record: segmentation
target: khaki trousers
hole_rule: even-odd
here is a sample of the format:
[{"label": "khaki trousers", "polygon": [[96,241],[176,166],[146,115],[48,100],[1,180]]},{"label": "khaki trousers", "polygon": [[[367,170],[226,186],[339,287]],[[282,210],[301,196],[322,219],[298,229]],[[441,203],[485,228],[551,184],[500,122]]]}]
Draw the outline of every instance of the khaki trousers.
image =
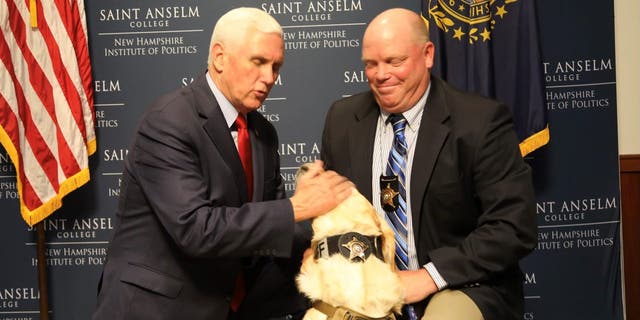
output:
[{"label": "khaki trousers", "polygon": [[432,297],[425,310],[422,320],[484,320],[480,310],[474,302],[465,294],[461,291],[457,290],[451,290],[447,289],[437,293]]}]

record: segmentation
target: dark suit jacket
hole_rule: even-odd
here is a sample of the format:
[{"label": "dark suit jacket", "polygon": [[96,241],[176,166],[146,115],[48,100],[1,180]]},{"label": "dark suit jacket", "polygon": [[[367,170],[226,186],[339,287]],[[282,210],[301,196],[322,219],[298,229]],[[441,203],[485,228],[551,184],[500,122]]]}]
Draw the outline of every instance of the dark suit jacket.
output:
[{"label": "dark suit jacket", "polygon": [[[530,170],[521,157],[509,110],[506,106],[485,98],[457,91],[438,78],[432,76],[430,92],[422,118],[417,140],[410,183],[412,225],[415,236],[419,264],[424,265],[431,261],[452,288],[462,290],[476,302],[486,319],[521,319],[523,312],[522,274],[517,263],[536,246],[536,231],[535,204]],[[327,116],[322,141],[322,158],[328,167],[344,175],[353,181],[362,194],[372,201],[379,201],[378,195],[372,195],[372,179],[377,181],[378,177],[371,177],[372,158],[379,108],[371,92],[365,92],[338,101],[332,106]]]},{"label": "dark suit jacket", "polygon": [[308,247],[310,231],[304,230],[294,223],[291,202],[286,200],[279,169],[278,143],[275,129],[257,112],[248,113],[253,155],[254,202],[248,202],[244,174],[237,151],[222,113],[203,75],[190,85],[160,98],[144,114],[127,157],[123,173],[116,227],[99,287],[98,306],[92,319],[226,319],[238,272],[244,270],[248,288],[247,297],[242,305],[248,308],[247,318],[259,319],[306,307],[305,301],[296,295],[293,277],[301,260],[302,249]]}]

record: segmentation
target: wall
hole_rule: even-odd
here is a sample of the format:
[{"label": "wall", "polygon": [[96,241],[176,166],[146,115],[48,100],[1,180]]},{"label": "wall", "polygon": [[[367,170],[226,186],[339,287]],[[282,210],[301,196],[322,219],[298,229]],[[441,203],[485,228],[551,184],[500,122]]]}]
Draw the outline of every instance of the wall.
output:
[{"label": "wall", "polygon": [[630,1],[614,0],[617,73],[618,125],[618,138],[619,152],[621,156],[621,194],[622,230],[623,244],[622,249],[624,258],[623,271],[625,282],[626,320],[640,320],[640,278],[637,273],[640,269],[640,253],[636,245],[640,242],[640,187],[640,127],[639,123],[640,115],[640,61],[636,58],[640,56],[640,45],[637,41],[636,30],[640,30],[640,3],[636,1]]},{"label": "wall", "polygon": [[618,67],[616,71],[618,110],[619,154],[640,154],[640,105],[640,59],[640,44],[637,40],[637,32],[640,28],[640,2],[634,1],[614,0],[616,60]]}]

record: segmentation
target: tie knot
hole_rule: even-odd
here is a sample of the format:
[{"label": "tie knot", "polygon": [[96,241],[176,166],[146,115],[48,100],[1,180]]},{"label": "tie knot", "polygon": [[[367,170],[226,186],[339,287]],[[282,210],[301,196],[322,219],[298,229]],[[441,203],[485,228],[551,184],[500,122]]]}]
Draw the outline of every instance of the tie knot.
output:
[{"label": "tie knot", "polygon": [[239,113],[235,121],[236,126],[238,130],[243,129],[247,129],[247,125],[245,117],[241,114]]},{"label": "tie knot", "polygon": [[388,117],[387,121],[391,123],[393,127],[395,132],[402,131],[405,129],[407,122],[406,118],[401,114],[392,114]]}]

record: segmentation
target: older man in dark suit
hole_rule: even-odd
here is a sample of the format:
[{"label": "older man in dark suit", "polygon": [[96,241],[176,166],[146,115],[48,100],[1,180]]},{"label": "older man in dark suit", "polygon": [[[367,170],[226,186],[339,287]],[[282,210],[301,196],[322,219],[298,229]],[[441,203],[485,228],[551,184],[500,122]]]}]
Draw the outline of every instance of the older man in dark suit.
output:
[{"label": "older man in dark suit", "polygon": [[188,86],[160,98],[146,111],[140,123],[125,164],[116,227],[101,280],[97,308],[92,319],[227,319],[232,309],[233,319],[264,319],[281,317],[291,319],[291,314],[306,309],[305,300],[296,292],[293,279],[310,235],[296,223],[326,212],[349,195],[353,185],[335,172],[324,171],[320,162],[312,166],[312,174],[301,179],[293,196],[286,200],[279,169],[278,143],[275,129],[256,110],[261,106],[277,78],[283,62],[284,49],[281,26],[264,11],[253,8],[238,8],[223,15],[214,27],[209,54],[208,71]]},{"label": "older man in dark suit", "polygon": [[337,101],[328,112],[323,135],[322,158],[328,167],[352,180],[360,191],[373,202],[381,216],[386,218],[396,233],[396,259],[404,285],[406,306],[403,313],[405,319],[491,320],[521,319],[523,312],[523,278],[518,262],[536,246],[535,204],[530,170],[521,157],[509,109],[505,105],[476,95],[460,92],[429,73],[433,63],[434,48],[422,19],[416,13],[402,9],[392,9],[379,14],[368,26],[363,39],[362,57],[371,90]]}]

